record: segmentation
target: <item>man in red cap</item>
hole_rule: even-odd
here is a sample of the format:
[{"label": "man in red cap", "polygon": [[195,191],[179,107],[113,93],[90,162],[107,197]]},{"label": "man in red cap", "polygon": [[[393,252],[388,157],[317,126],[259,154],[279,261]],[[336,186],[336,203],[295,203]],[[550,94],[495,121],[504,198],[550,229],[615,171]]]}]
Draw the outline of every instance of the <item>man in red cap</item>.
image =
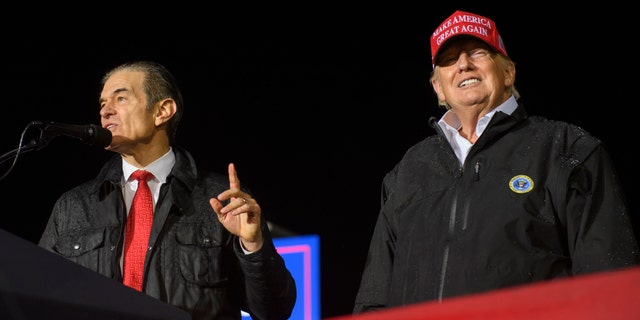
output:
[{"label": "man in red cap", "polygon": [[438,119],[432,118],[429,122],[437,133],[412,146],[396,166],[383,178],[382,201],[354,308],[355,313],[481,292],[552,279],[634,266],[640,262],[638,245],[625,199],[611,159],[600,140],[575,125],[528,115],[521,103],[515,85],[516,68],[509,56],[493,20],[473,13],[457,11],[435,29],[430,40],[433,69],[430,80],[439,104],[447,111]]}]

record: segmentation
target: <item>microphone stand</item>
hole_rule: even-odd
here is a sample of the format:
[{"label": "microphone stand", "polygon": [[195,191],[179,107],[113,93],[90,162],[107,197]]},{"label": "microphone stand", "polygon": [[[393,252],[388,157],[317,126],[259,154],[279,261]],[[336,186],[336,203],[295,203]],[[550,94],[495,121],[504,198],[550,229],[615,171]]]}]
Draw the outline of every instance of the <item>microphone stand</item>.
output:
[{"label": "microphone stand", "polygon": [[14,160],[11,166],[4,175],[0,177],[0,180],[2,180],[10,173],[14,166],[20,154],[26,153],[32,151],[41,149],[48,145],[52,138],[45,135],[42,129],[40,131],[40,136],[31,140],[28,144],[24,145],[23,144],[24,137],[29,128],[36,126],[42,126],[43,123],[39,121],[33,121],[26,126],[21,135],[19,147],[8,152],[0,156],[0,164],[3,163],[13,157]]},{"label": "microphone stand", "polygon": [[12,150],[0,156],[0,163],[2,163],[7,160],[11,157],[15,155],[27,153],[27,152],[41,149],[48,144],[48,141],[40,139],[34,139],[28,144]]}]

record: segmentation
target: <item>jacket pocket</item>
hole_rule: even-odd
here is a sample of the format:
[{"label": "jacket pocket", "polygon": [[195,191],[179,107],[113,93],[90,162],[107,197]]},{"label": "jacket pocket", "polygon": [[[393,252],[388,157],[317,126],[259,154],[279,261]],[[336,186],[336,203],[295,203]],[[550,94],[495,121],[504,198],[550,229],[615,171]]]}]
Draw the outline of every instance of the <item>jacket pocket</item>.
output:
[{"label": "jacket pocket", "polygon": [[184,279],[189,282],[201,286],[214,287],[223,286],[227,281],[225,276],[223,275],[221,263],[227,259],[223,257],[224,249],[219,242],[215,240],[212,234],[200,229],[198,226],[182,226],[176,234],[177,248],[179,266]]},{"label": "jacket pocket", "polygon": [[105,230],[102,228],[98,229],[86,229],[73,231],[60,235],[52,249],[62,256],[72,261],[96,271],[98,270],[98,265],[100,261],[100,249],[104,247],[104,238]]}]

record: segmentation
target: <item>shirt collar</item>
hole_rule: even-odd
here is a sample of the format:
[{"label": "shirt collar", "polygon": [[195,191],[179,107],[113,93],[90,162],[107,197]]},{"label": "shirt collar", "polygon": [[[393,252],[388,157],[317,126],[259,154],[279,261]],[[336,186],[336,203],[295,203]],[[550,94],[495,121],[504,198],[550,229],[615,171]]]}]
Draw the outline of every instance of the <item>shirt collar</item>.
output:
[{"label": "shirt collar", "polygon": [[[476,125],[476,134],[478,137],[483,133],[491,119],[498,110],[510,116],[517,107],[517,102],[514,96],[510,96],[507,100],[489,112],[479,119]],[[460,129],[461,125],[460,121],[456,114],[452,110],[448,110],[441,118],[438,122],[439,125],[448,137],[449,137]]]},{"label": "shirt collar", "polygon": [[123,177],[124,181],[128,181],[130,177],[133,172],[140,169],[148,171],[152,173],[157,181],[162,184],[162,183],[166,182],[166,179],[174,165],[176,161],[174,152],[171,147],[170,150],[161,157],[157,159],[144,168],[138,168],[132,165],[125,161],[122,161]]}]

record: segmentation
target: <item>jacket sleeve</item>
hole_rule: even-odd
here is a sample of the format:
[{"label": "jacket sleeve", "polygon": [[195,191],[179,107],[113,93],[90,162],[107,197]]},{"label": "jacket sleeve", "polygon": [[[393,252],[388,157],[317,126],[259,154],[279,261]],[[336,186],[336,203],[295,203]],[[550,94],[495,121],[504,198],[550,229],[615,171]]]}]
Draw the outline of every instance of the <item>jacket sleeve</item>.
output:
[{"label": "jacket sleeve", "polygon": [[269,230],[265,223],[262,228],[264,239],[263,247],[259,251],[249,254],[245,254],[242,249],[238,238],[234,236],[234,249],[239,260],[244,276],[248,311],[254,319],[288,319],[292,313],[297,297],[295,280],[285,265],[284,259],[280,256],[275,247]]},{"label": "jacket sleeve", "polygon": [[382,209],[379,213],[370,244],[359,288],[355,300],[353,312],[355,314],[382,309],[388,306],[388,297],[391,280],[392,270],[395,248],[395,235],[392,226],[384,209],[386,201],[391,189],[389,182],[393,179],[393,174],[391,173],[385,177],[381,193]]},{"label": "jacket sleeve", "polygon": [[[569,174],[566,187],[566,202],[567,232],[569,248],[573,264],[572,271],[574,275],[622,268],[637,265],[640,260],[637,240],[635,236],[628,206],[612,160],[602,144],[597,144]],[[575,156],[580,156],[580,148],[576,148]],[[581,145],[579,140],[575,145]]]}]

